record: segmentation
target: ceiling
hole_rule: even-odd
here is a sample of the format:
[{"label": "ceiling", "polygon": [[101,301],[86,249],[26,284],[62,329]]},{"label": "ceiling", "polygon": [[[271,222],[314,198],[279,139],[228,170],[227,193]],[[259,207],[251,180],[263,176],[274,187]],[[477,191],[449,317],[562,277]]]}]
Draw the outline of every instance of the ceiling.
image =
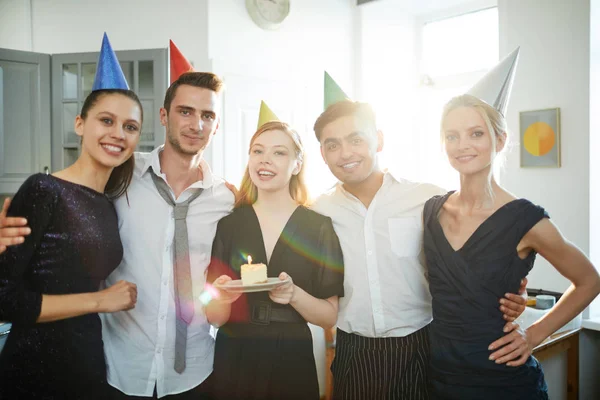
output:
[{"label": "ceiling", "polygon": [[470,3],[474,3],[474,0],[357,0],[358,5],[371,2],[385,2],[392,3],[397,6],[414,15],[428,14],[463,6]]}]

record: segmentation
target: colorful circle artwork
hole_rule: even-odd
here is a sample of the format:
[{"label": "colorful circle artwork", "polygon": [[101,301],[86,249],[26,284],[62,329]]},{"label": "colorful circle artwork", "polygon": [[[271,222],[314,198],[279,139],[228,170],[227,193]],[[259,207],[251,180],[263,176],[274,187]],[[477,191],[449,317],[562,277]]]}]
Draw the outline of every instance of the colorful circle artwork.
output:
[{"label": "colorful circle artwork", "polygon": [[552,150],[556,142],[556,134],[550,125],[544,122],[534,122],[525,131],[523,139],[525,148],[531,155],[538,156],[543,156]]}]

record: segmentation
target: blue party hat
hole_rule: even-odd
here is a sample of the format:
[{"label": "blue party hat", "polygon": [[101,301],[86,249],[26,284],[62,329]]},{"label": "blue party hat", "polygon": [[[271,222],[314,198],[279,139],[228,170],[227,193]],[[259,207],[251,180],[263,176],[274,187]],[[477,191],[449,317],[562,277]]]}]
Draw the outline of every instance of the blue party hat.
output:
[{"label": "blue party hat", "polygon": [[92,91],[107,89],[119,89],[130,90],[126,80],[117,58],[111,46],[106,33],[104,33],[101,49],[97,65],[96,75],[93,83]]}]

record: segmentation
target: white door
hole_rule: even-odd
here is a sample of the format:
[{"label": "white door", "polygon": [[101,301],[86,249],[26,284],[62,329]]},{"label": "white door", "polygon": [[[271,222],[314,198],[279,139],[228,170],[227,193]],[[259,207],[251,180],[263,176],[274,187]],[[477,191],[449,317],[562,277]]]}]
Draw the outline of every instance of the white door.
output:
[{"label": "white door", "polygon": [[51,164],[50,86],[50,55],[4,49],[0,49],[0,193],[7,194],[14,194],[23,182],[32,174],[39,172],[48,172]]}]

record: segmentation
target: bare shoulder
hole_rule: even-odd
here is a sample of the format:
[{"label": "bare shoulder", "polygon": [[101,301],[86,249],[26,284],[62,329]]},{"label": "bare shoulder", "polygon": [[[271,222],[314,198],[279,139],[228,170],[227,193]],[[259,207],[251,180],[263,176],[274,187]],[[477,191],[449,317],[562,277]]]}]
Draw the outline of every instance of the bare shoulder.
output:
[{"label": "bare shoulder", "polygon": [[556,225],[548,218],[543,218],[533,226],[524,236],[522,240],[522,245],[525,247],[530,247],[535,248],[539,246],[556,244],[564,241],[562,234]]},{"label": "bare shoulder", "polygon": [[451,215],[457,215],[460,208],[460,198],[459,193],[458,191],[449,195],[446,200],[443,204],[440,210],[440,214],[442,212],[447,213]]},{"label": "bare shoulder", "polygon": [[502,188],[501,188],[495,193],[496,197],[496,201],[499,206],[500,207],[511,202],[519,199],[520,198],[516,196]]}]

